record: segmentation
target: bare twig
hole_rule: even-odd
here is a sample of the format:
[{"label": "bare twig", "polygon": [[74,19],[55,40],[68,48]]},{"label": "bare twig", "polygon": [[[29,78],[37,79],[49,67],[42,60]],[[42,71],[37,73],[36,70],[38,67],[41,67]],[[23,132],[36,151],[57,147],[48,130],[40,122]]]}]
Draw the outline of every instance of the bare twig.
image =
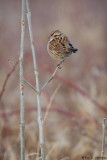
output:
[{"label": "bare twig", "polygon": [[[36,89],[38,93],[40,93],[39,82],[39,77],[37,65],[36,58],[35,50],[34,45],[33,35],[31,21],[31,14],[29,5],[29,1],[27,0],[26,1],[27,13],[27,17],[29,30],[31,45],[33,59],[34,67],[34,71],[36,82]],[[38,112],[38,116],[39,132],[39,136],[40,142],[41,154],[42,160],[45,160],[45,147],[44,142],[43,127],[43,120],[42,115],[41,100],[41,95],[39,94],[37,94],[37,100]]]},{"label": "bare twig", "polygon": [[[49,83],[54,77],[58,69],[60,69],[60,65],[63,63],[64,59],[63,58],[57,66],[49,80],[44,84],[39,93],[34,86],[29,82],[25,79],[23,79],[25,83],[31,87],[37,94],[41,94],[41,93]],[[14,69],[17,73],[18,77],[19,76],[19,72],[15,69]],[[12,67],[13,69],[14,67],[11,63],[9,59],[9,62]]]},{"label": "bare twig", "polygon": [[19,57],[20,63],[20,137],[21,141],[20,145],[21,149],[21,160],[25,160],[25,129],[24,114],[24,83],[23,68],[24,52],[24,42],[25,26],[25,7],[26,3],[25,5],[26,0],[22,0],[22,11],[21,26],[21,39],[20,54],[20,59]]},{"label": "bare twig", "polygon": [[[39,153],[40,147],[40,141],[38,141],[37,146],[37,153]],[[37,154],[36,159],[37,160],[39,159],[39,154]]]},{"label": "bare twig", "polygon": [[3,118],[5,131],[4,134],[8,137],[10,133],[9,126],[8,128],[9,120],[7,114],[5,110],[6,107],[4,105],[2,101],[0,103],[1,106],[0,107],[2,112],[2,116],[0,116],[1,117]]},{"label": "bare twig", "polygon": [[98,102],[85,91],[76,85],[66,79],[64,79],[64,78],[59,76],[58,74],[56,77],[57,78],[62,82],[75,90],[82,95],[88,99],[100,109],[107,113],[107,107],[102,105]]},{"label": "bare twig", "polygon": [[103,130],[102,133],[103,131],[102,136],[102,147],[101,156],[101,160],[103,160],[104,156],[104,152],[105,144],[105,136],[106,124],[106,118],[104,118],[102,126]]},{"label": "bare twig", "polygon": [[[29,82],[25,79],[23,77],[24,82],[28,85],[38,94],[39,94],[34,86]],[[15,72],[16,70],[17,75],[20,77],[19,73],[16,69],[15,67],[14,69],[14,67],[10,60],[8,60],[10,65],[11,65],[12,69],[13,67]]]},{"label": "bare twig", "polygon": [[7,75],[4,82],[2,89],[0,93],[0,101],[4,93],[6,86],[8,80],[11,75],[14,71],[18,63],[18,61],[17,61],[11,70]]},{"label": "bare twig", "polygon": [[31,153],[26,155],[26,160],[28,160],[28,157],[40,154],[38,153]]},{"label": "bare twig", "polygon": [[51,106],[55,96],[57,93],[60,87],[60,84],[58,84],[58,85],[50,98],[46,111],[44,118],[43,128],[45,126],[47,117],[48,117],[49,110]]},{"label": "bare twig", "polygon": [[44,89],[54,77],[58,69],[60,69],[60,65],[64,62],[64,60],[63,58],[57,66],[55,70],[50,78],[43,86],[40,91],[40,94]]},{"label": "bare twig", "polygon": [[[56,78],[71,88],[72,88],[82,95],[83,96],[87,98],[88,99],[100,109],[107,113],[107,107],[103,105],[98,102],[85,91],[81,88],[75,84],[66,79],[65,79],[62,77],[58,75],[56,75]],[[48,71],[46,72],[52,73],[52,70],[49,70],[51,69],[43,66],[44,65],[39,65],[42,69]]]},{"label": "bare twig", "polygon": [[24,78],[24,82],[32,88],[36,93],[36,94],[40,94],[39,93],[33,85],[26,80]]}]

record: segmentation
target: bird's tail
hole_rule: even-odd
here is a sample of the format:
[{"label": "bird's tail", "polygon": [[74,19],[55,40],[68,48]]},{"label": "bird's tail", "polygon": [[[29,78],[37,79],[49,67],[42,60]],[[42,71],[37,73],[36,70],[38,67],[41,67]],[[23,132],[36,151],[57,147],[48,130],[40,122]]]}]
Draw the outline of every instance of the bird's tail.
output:
[{"label": "bird's tail", "polygon": [[72,50],[73,53],[75,53],[79,50],[73,47]]}]

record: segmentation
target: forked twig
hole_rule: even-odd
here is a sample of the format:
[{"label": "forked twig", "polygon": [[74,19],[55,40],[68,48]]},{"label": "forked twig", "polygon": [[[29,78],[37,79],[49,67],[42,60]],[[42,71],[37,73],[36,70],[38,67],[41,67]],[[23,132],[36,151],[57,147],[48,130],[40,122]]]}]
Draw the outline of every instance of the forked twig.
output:
[{"label": "forked twig", "polygon": [[[34,93],[35,91],[38,95],[40,93],[38,92],[37,92],[36,88],[29,82],[24,78],[23,77],[24,82],[34,90]],[[11,65],[12,69],[15,69],[12,71],[16,71],[17,75],[20,77],[19,73],[16,69],[15,64],[13,67],[13,63],[12,65],[10,60],[8,60],[9,64]],[[19,62],[18,60],[17,63]]]},{"label": "forked twig", "polygon": [[[41,94],[41,93],[50,82],[54,77],[58,69],[61,69],[60,66],[64,61],[64,60],[63,58],[57,66],[49,80],[46,82],[40,90],[40,92],[38,92],[36,88],[29,82],[24,78],[25,79],[23,79],[25,83],[31,87],[34,91],[35,92],[37,93],[35,94]],[[15,70],[17,74],[20,78],[19,73],[13,65],[12,65],[10,60],[8,60],[9,63],[13,69],[14,72]],[[0,94],[1,96],[1,92]],[[17,61],[17,63],[18,63],[18,62]]]},{"label": "forked twig", "polygon": [[[36,88],[38,93],[40,93],[39,81],[39,77],[37,65],[35,50],[34,43],[32,28],[31,19],[31,14],[29,5],[29,1],[27,0],[26,1],[27,15],[28,25],[30,37],[31,44],[32,54],[34,66],[34,71],[36,83]],[[41,150],[41,154],[42,160],[45,160],[45,146],[44,141],[43,126],[43,121],[42,114],[41,99],[41,95],[39,94],[37,94],[37,100],[38,114],[38,118],[39,132],[40,146]]]}]

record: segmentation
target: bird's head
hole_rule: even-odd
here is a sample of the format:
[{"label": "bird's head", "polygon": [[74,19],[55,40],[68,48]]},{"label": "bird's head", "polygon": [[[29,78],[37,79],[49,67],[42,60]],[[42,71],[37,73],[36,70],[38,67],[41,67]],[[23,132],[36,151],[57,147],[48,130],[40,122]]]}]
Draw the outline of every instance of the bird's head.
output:
[{"label": "bird's head", "polygon": [[51,41],[52,40],[55,38],[61,37],[60,36],[64,33],[60,32],[62,31],[56,30],[51,32],[49,37]]}]

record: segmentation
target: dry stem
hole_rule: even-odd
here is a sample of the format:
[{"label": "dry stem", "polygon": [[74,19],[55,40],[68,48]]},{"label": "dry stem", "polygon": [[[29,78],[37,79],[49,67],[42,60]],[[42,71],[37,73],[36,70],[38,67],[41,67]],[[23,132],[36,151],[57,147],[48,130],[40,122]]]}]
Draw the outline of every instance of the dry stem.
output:
[{"label": "dry stem", "polygon": [[103,160],[104,154],[105,142],[105,136],[106,124],[106,118],[104,118],[102,126],[103,130],[102,141],[102,147],[101,156],[101,160]]},{"label": "dry stem", "polygon": [[18,61],[17,61],[11,70],[7,75],[4,82],[2,89],[0,93],[0,101],[4,93],[6,86],[8,80],[11,75],[14,71],[18,63]]},{"label": "dry stem", "polygon": [[[40,93],[39,82],[39,77],[37,65],[36,58],[35,50],[34,45],[33,35],[31,21],[31,14],[29,5],[29,1],[27,0],[26,1],[27,13],[27,17],[29,30],[31,45],[33,59],[34,67],[34,71],[36,82],[36,89],[38,93]],[[41,98],[40,94],[37,94],[37,98],[38,114],[38,118],[39,132],[40,146],[41,150],[41,154],[42,160],[45,160],[45,147],[44,142],[43,127],[43,122],[42,113],[41,102]]]},{"label": "dry stem", "polygon": [[22,0],[22,11],[21,26],[21,39],[20,54],[20,59],[19,57],[20,63],[20,137],[21,141],[20,145],[21,149],[21,160],[25,160],[25,129],[24,114],[24,83],[23,68],[24,52],[24,42],[25,26],[25,0]]},{"label": "dry stem", "polygon": [[57,66],[54,72],[50,78],[43,86],[40,91],[40,94],[44,89],[54,77],[58,69],[60,69],[60,65],[64,62],[64,60],[63,58]]},{"label": "dry stem", "polygon": [[55,96],[57,93],[60,87],[60,84],[58,84],[58,85],[50,98],[46,111],[44,118],[43,128],[45,126],[46,122],[48,116],[49,110],[51,106]]}]

